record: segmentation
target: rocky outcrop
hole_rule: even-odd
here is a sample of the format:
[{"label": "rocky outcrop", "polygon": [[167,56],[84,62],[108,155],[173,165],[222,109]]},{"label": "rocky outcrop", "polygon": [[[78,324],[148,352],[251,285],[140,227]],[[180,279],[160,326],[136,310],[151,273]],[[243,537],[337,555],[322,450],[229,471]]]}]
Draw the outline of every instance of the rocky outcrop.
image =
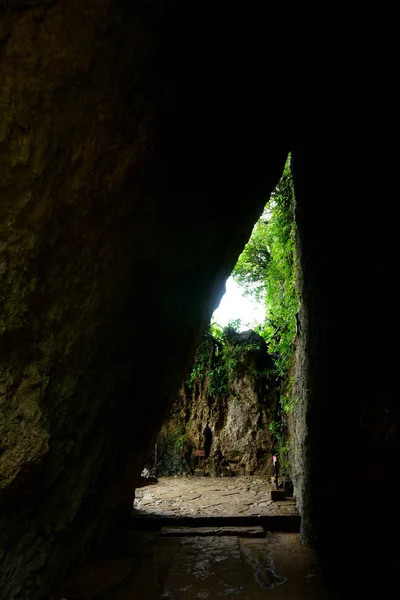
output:
[{"label": "rocky outcrop", "polygon": [[213,476],[224,474],[261,474],[272,476],[273,470],[272,457],[276,448],[276,441],[269,425],[277,419],[280,383],[274,372],[272,358],[268,355],[266,341],[253,331],[239,333],[227,328],[224,345],[207,334],[197,352],[197,358],[192,368],[195,378],[183,385],[172,410],[171,416],[163,426],[157,440],[157,474],[162,475],[192,473],[199,462],[193,454],[195,449],[203,449],[206,457],[199,459],[206,474]]}]

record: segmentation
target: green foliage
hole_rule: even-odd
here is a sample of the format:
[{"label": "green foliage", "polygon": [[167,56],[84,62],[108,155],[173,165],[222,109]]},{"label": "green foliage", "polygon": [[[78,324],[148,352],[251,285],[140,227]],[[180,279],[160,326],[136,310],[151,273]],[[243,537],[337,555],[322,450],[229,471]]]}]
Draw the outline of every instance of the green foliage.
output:
[{"label": "green foliage", "polygon": [[294,407],[294,402],[290,395],[282,395],[280,398],[280,403],[281,407],[286,414],[287,414],[291,413]]},{"label": "green foliage", "polygon": [[285,472],[289,471],[287,432],[284,417],[292,412],[294,404],[291,394],[292,381],[289,380],[289,373],[295,358],[296,313],[298,309],[298,302],[295,285],[296,277],[295,222],[294,218],[295,200],[289,155],[283,174],[270,199],[262,215],[256,224],[249,241],[239,258],[232,275],[237,282],[244,288],[245,293],[265,302],[266,310],[265,322],[254,329],[267,341],[269,351],[274,360],[275,372],[281,382],[281,393],[274,420],[269,425],[275,444],[275,452],[279,457],[280,468]]},{"label": "green foliage", "polygon": [[236,332],[240,331],[242,326],[242,322],[240,318],[236,319],[235,319],[228,321],[228,324],[226,328],[224,329],[232,329],[236,331]]},{"label": "green foliage", "polygon": [[[281,396],[276,409],[274,419],[269,426],[275,442],[276,452],[279,456],[282,468],[288,469],[288,448],[284,423],[286,415],[292,411],[294,403],[291,399],[290,390],[291,385],[288,378],[295,356],[296,313],[298,309],[298,303],[295,286],[296,276],[295,225],[294,217],[295,203],[289,156],[283,174],[270,199],[261,217],[255,226],[251,237],[239,258],[232,274],[234,278],[242,287],[245,293],[265,302],[266,310],[265,321],[254,330],[263,337],[274,360],[274,372],[263,367],[259,374],[279,381],[281,385]],[[228,395],[230,382],[237,375],[241,360],[241,353],[260,349],[257,344],[237,345],[228,342],[227,335],[229,328],[224,329],[213,321],[198,352],[186,385],[193,387],[197,383],[207,384],[210,396],[219,401]],[[240,320],[228,324],[235,331],[241,328]],[[253,375],[257,376],[257,371],[253,370]]]},{"label": "green foliage", "polygon": [[230,380],[234,375],[236,369],[237,363],[233,350],[227,342],[224,331],[217,323],[212,323],[205,334],[201,344],[197,350],[192,368],[185,383],[187,389],[192,390],[195,383],[205,383],[207,378],[209,394],[219,400],[225,397],[228,393]]},{"label": "green foliage", "polygon": [[284,475],[289,475],[290,473],[289,451],[290,447],[288,442],[284,443],[286,444],[280,444],[278,451],[279,460],[280,462],[280,466],[281,470]]},{"label": "green foliage", "polygon": [[203,381],[213,361],[213,359],[216,354],[217,339],[209,332],[206,333],[201,343],[196,352],[193,364],[185,385],[187,389],[192,390],[196,381],[200,382]]},{"label": "green foliage", "polygon": [[279,460],[280,469],[283,474],[288,475],[290,470],[289,457],[289,445],[288,441],[284,442],[284,436],[282,420],[278,419],[278,420],[270,422],[269,426],[269,430],[272,432],[275,444],[275,454],[278,456]]},{"label": "green foliage", "polygon": [[222,343],[224,343],[225,339],[224,328],[215,321],[211,320],[211,322],[209,328],[209,332],[214,338]]},{"label": "green foliage", "polygon": [[193,472],[194,464],[193,451],[194,445],[188,433],[188,427],[182,415],[178,412],[173,411],[171,415],[170,420],[161,430],[157,439],[157,474],[162,476],[165,475],[180,475]]},{"label": "green foliage", "polygon": [[282,424],[280,420],[276,420],[278,421],[272,421],[270,422],[268,427],[269,429],[272,433],[275,439],[275,441],[278,445],[280,443],[281,439],[282,428]]},{"label": "green foliage", "polygon": [[246,294],[251,294],[258,299],[264,299],[266,304],[266,320],[256,330],[267,341],[270,351],[274,356],[277,373],[281,376],[285,376],[293,363],[295,351],[294,340],[296,328],[295,316],[298,309],[298,302],[295,287],[296,274],[295,229],[294,212],[295,202],[289,157],[282,176],[263,214],[255,226],[251,238],[240,256],[233,272],[233,277],[244,289]]},{"label": "green foliage", "polygon": [[[230,391],[229,387],[230,381],[234,380],[237,375],[242,358],[250,352],[259,351],[259,345],[252,343],[236,345],[228,341],[227,332],[238,333],[237,329],[241,326],[240,319],[230,323],[228,327],[223,328],[215,322],[211,322],[210,326],[197,350],[191,370],[185,383],[186,391],[193,391],[195,384],[207,383],[209,396],[214,397],[217,401],[226,397]],[[271,373],[265,369],[261,371],[253,370],[253,375],[260,377]]]},{"label": "green foliage", "polygon": [[265,300],[266,292],[266,279],[271,258],[270,253],[265,241],[266,239],[268,227],[267,213],[265,211],[262,216],[256,224],[254,228],[251,236],[242,253],[239,257],[232,274],[237,283],[243,288],[245,295],[252,295],[258,300]]}]

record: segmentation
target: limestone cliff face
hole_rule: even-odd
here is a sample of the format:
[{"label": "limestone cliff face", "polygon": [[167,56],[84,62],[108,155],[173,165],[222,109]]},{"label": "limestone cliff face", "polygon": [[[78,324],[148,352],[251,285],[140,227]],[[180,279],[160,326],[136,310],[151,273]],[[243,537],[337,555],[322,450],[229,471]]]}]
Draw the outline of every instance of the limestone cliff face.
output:
[{"label": "limestone cliff face", "polygon": [[[249,331],[238,334],[231,330],[228,335],[223,357],[214,357],[194,381],[192,387],[183,384],[169,420],[163,426],[157,441],[158,465],[158,475],[180,474],[192,472],[198,461],[193,455],[194,449],[204,449],[207,454],[203,462],[206,473],[212,476],[221,475],[224,466],[229,468],[233,474],[243,468],[247,474],[259,474],[272,475],[272,459],[275,441],[269,426],[276,418],[277,403],[279,398],[279,383],[272,374],[273,363],[263,339],[256,332]],[[197,354],[197,362],[204,360],[204,352],[212,353],[216,350],[204,341]],[[224,379],[223,369],[230,368],[222,394],[218,392],[216,378]]]}]

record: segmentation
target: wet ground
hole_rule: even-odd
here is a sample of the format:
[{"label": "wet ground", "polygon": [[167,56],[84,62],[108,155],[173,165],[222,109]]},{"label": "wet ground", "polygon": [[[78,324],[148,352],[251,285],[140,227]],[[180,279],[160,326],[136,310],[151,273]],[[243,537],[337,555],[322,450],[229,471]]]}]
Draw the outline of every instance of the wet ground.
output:
[{"label": "wet ground", "polygon": [[135,535],[133,549],[107,560],[103,559],[86,566],[74,580],[65,584],[61,594],[54,598],[72,600],[91,600],[97,598],[104,600],[218,600],[222,598],[236,600],[330,600],[338,597],[325,586],[313,552],[303,547],[297,533],[267,533],[264,538],[247,538],[234,535],[229,536],[189,537],[162,537],[157,533],[141,533]]},{"label": "wet ground", "polygon": [[[137,490],[131,529],[116,537],[102,555],[90,561],[71,576],[54,595],[52,600],[200,600],[230,599],[235,600],[329,600],[337,597],[325,584],[314,553],[303,546],[298,533],[299,516],[293,498],[274,503],[271,499],[272,484],[265,479],[253,477],[217,478],[162,478],[159,483]],[[147,527],[151,523],[156,526]]]}]

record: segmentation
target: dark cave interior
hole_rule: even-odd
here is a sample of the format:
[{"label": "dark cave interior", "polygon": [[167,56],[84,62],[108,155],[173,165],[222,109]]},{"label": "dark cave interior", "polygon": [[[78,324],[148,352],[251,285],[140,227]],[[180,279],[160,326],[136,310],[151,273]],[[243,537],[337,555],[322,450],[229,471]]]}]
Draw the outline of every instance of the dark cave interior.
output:
[{"label": "dark cave interior", "polygon": [[[265,20],[211,7],[212,14],[183,2],[104,0],[25,0],[10,2],[0,9],[0,278],[1,282],[0,311],[0,590],[4,600],[42,600],[73,565],[81,563],[116,528],[129,521],[134,491],[149,447],[166,415],[233,266],[280,175],[288,152],[292,152],[297,208],[301,335],[298,381],[299,465],[302,475],[296,483],[304,541],[316,549],[326,569],[358,590],[399,584],[398,513],[400,454],[398,383],[398,227],[395,201],[394,155],[384,135],[384,106],[375,106],[367,123],[354,112],[354,101],[335,103],[320,97],[308,78],[292,74],[301,64],[295,41],[282,52],[277,35],[265,35]],[[279,24],[279,16],[271,13],[266,19]]]}]

